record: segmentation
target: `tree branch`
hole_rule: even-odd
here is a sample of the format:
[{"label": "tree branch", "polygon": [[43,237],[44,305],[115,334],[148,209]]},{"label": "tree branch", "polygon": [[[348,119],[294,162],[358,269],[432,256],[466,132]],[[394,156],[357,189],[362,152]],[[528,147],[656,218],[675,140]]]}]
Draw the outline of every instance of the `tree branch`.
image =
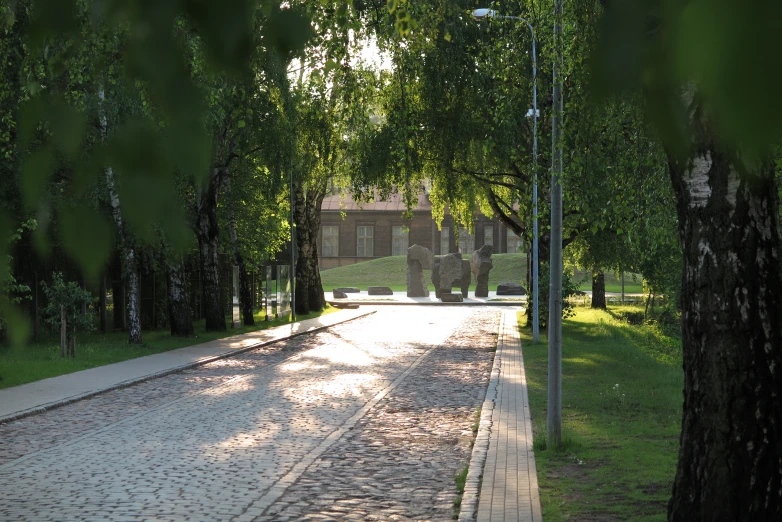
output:
[{"label": "tree branch", "polygon": [[[503,224],[514,232],[517,236],[526,236],[526,227],[524,227],[519,223],[512,219],[512,217],[504,212],[500,207],[498,200],[496,196],[489,187],[485,187],[485,191],[490,205],[495,213]],[[503,200],[502,202],[504,205],[512,210]]]}]

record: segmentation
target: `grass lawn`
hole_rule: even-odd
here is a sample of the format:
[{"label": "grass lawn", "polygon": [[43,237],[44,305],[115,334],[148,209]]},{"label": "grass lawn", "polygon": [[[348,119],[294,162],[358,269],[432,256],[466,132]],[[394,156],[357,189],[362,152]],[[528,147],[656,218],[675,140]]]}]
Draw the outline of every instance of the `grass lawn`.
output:
[{"label": "grass lawn", "polygon": [[[338,287],[356,287],[365,292],[368,286],[387,286],[396,291],[406,291],[406,275],[407,269],[406,256],[395,256],[375,259],[357,264],[324,270],[320,271],[324,290],[328,292]],[[489,274],[489,284],[490,290],[495,290],[498,283],[508,281],[519,282],[523,284],[526,279],[526,254],[495,254],[492,256],[493,268]],[[431,270],[424,270],[424,277],[430,290],[434,290],[431,280]],[[472,288],[474,288],[475,282],[473,277]]]},{"label": "grass lawn", "polygon": [[[288,323],[288,319],[280,319],[268,322],[264,321],[265,314],[259,312],[255,314],[256,326],[230,329],[224,332],[205,332],[205,320],[194,322],[195,336],[187,338],[176,338],[171,336],[169,330],[143,331],[144,344],[140,346],[127,344],[127,332],[113,332],[105,334],[91,333],[76,337],[76,359],[64,359],[60,357],[59,337],[52,336],[21,347],[0,346],[0,389],[126,360],[206,342],[221,338],[264,329]],[[308,319],[338,310],[329,306],[325,311],[304,316],[297,316],[297,320]],[[226,321],[230,326],[230,317]]]},{"label": "grass lawn", "polygon": [[[642,275],[625,272],[625,293],[643,293],[642,280]],[[579,270],[574,270],[574,281],[581,282],[578,290],[587,291],[592,291],[592,278],[591,273],[583,272]],[[621,293],[621,280],[612,272],[605,272],[605,278],[606,292],[612,292]]]},{"label": "grass lawn", "polygon": [[[683,379],[680,338],[665,336],[655,326],[630,326],[614,318],[609,312],[579,308],[575,316],[563,322],[562,402],[563,416],[563,448],[554,450],[546,447],[547,343],[542,337],[539,344],[533,346],[528,328],[521,328],[532,418],[543,514],[545,522],[630,520],[639,521],[664,521],[676,468],[681,418]],[[612,312],[640,309],[625,306],[612,308]]]}]

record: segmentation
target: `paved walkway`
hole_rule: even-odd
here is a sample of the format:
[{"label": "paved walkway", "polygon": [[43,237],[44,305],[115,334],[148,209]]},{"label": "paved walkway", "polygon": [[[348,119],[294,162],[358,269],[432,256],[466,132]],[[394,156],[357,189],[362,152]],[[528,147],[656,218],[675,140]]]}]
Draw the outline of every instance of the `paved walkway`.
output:
[{"label": "paved walkway", "polygon": [[469,460],[474,412],[484,399],[494,356],[499,310],[434,306],[423,311],[409,307],[386,307],[374,314],[310,335],[289,339],[184,371],[153,379],[0,425],[0,520],[169,520],[313,520],[452,520],[456,495],[454,477]]},{"label": "paved walkway", "polygon": [[372,312],[366,309],[354,310],[345,310],[290,324],[204,343],[73,373],[0,390],[0,422],[22,417],[56,406],[82,399],[99,393],[198,365],[289,337],[315,331],[357,318]]},{"label": "paved walkway", "polygon": [[[359,520],[451,520],[456,492],[453,477],[471,462],[459,520],[502,521],[541,521],[524,373],[514,309],[448,307],[379,307],[376,314],[338,325],[375,309],[364,306],[359,310],[338,312],[322,318],[212,343],[148,357],[67,376],[0,391],[0,407],[14,415],[34,412],[59,401],[74,403],[0,425],[0,520]],[[474,411],[483,403],[477,441],[470,451]],[[284,339],[299,333],[322,329],[336,325],[317,334]],[[100,385],[115,389],[97,395]],[[130,371],[138,384],[128,386]]]},{"label": "paved walkway", "polygon": [[532,429],[526,379],[516,315],[515,311],[505,311],[502,319],[492,376],[483,406],[479,429],[471,460],[459,521],[498,522],[542,522],[542,517],[533,447]]}]

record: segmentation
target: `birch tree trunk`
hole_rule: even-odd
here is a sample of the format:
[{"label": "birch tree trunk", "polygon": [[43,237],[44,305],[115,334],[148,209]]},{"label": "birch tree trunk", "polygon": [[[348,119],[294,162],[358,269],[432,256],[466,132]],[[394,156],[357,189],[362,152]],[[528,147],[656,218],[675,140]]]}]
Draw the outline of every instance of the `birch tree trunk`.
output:
[{"label": "birch tree trunk", "polygon": [[326,183],[325,181],[312,188],[306,189],[299,183],[294,183],[294,196],[295,200],[294,217],[297,229],[296,234],[297,253],[296,266],[296,313],[302,315],[324,309],[326,302],[319,271],[319,261],[317,247],[317,238],[320,227],[320,217],[321,205],[325,195]]},{"label": "birch tree trunk", "polygon": [[773,161],[767,160],[754,165],[742,163],[740,151],[722,146],[711,121],[691,89],[685,99],[693,138],[689,157],[683,160],[669,153],[670,174],[676,196],[680,237],[684,254],[682,288],[683,363],[685,376],[684,402],[678,467],[667,516],[672,521],[743,521],[782,520],[782,379],[775,373],[782,370],[782,278],[779,206]]},{"label": "birch tree trunk", "polygon": [[180,259],[167,261],[167,278],[168,310],[171,335],[181,337],[188,337],[193,335],[194,331],[186,282],[186,276],[182,260]]},{"label": "birch tree trunk", "polygon": [[227,330],[223,302],[221,298],[218,255],[219,251],[219,228],[217,216],[217,205],[219,194],[219,187],[222,182],[222,172],[216,168],[211,172],[206,186],[197,192],[195,230],[199,245],[202,280],[202,298],[207,331],[223,331]]},{"label": "birch tree trunk", "polygon": [[[128,289],[128,307],[127,312],[129,344],[142,344],[140,300],[140,285],[138,273],[138,265],[136,253],[130,241],[123,221],[119,196],[116,189],[116,182],[112,167],[106,167],[105,172],[106,184],[113,216],[117,230],[117,237],[119,249],[121,253],[122,273]],[[105,97],[102,87],[99,92],[99,98],[101,110],[100,120],[102,139],[106,139],[108,130],[106,117],[103,110],[103,105]]]}]

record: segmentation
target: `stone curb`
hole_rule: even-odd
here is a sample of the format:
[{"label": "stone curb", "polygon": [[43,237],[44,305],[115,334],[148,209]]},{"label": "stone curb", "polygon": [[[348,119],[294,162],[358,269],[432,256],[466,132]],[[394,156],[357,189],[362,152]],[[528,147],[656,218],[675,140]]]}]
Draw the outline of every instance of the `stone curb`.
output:
[{"label": "stone curb", "polygon": [[500,372],[502,362],[499,349],[504,337],[504,315],[509,312],[504,312],[500,319],[496,350],[490,379],[484,401],[482,405],[478,431],[472,451],[458,519],[459,522],[472,522],[476,520],[480,489],[484,466],[487,458],[491,433],[492,416],[498,394],[498,388]]},{"label": "stone curb", "polygon": [[129,387],[139,383],[177,373],[223,359],[229,358],[252,350],[296,337],[321,331],[337,325],[345,323],[377,313],[373,311],[368,311],[352,317],[329,325],[320,326],[306,331],[293,333],[284,337],[262,342],[213,356],[209,356],[194,362],[189,363],[134,379],[127,380],[105,388],[81,394],[9,415],[0,418],[0,424],[4,424],[48,411],[104,393]]}]

